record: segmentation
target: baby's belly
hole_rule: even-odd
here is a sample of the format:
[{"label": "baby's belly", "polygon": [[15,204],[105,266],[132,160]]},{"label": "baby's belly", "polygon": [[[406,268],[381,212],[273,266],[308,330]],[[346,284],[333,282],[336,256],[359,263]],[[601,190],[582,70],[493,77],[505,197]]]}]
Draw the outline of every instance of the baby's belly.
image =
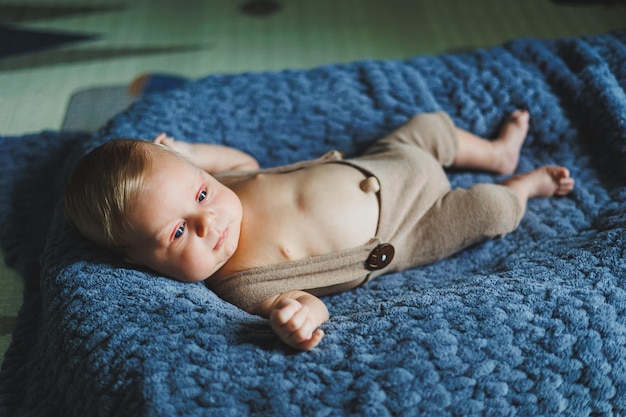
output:
[{"label": "baby's belly", "polygon": [[313,256],[363,245],[376,235],[379,212],[379,203],[375,190],[364,191],[362,185],[366,177],[361,171],[347,165],[334,163],[314,167],[303,171],[299,182],[297,214],[300,219],[297,234],[293,236],[295,244],[301,245],[308,256]]}]

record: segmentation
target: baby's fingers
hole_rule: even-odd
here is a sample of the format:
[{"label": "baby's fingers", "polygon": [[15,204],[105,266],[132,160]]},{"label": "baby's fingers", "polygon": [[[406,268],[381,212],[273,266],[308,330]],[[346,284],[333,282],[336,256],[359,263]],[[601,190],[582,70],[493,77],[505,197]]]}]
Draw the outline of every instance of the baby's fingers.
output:
[{"label": "baby's fingers", "polygon": [[317,329],[313,324],[309,314],[308,308],[305,307],[296,313],[290,321],[283,326],[278,333],[280,334],[282,339],[291,346],[295,347],[302,350],[309,350],[316,346],[321,340],[324,334],[321,329]]},{"label": "baby's fingers", "polygon": [[167,135],[166,134],[162,132],[153,139],[153,142],[156,143],[162,143],[167,137]]},{"label": "baby's fingers", "polygon": [[310,309],[294,299],[287,298],[280,301],[276,306],[270,317],[270,323],[273,329],[281,338],[286,343],[291,346],[301,350],[310,350],[319,344],[325,333],[320,329],[316,329],[316,326],[312,322]]},{"label": "baby's fingers", "polygon": [[160,144],[161,144],[168,147],[173,148],[175,141],[173,138],[168,136],[164,133],[160,133],[160,134],[156,136],[153,140],[153,143]]},{"label": "baby's fingers", "polygon": [[312,333],[314,329],[311,322],[310,316],[310,312],[309,308],[305,306],[301,306],[283,326],[285,328],[289,331],[296,333],[296,337],[302,340],[310,338]]},{"label": "baby's fingers", "polygon": [[276,326],[283,326],[288,323],[297,312],[301,310],[303,306],[296,300],[288,298],[285,298],[278,303],[272,312],[270,317],[270,321],[273,327]]},{"label": "baby's fingers", "polygon": [[566,178],[560,179],[557,185],[557,189],[555,193],[557,195],[565,195],[572,191],[575,185],[575,181],[572,177],[568,177]]},{"label": "baby's fingers", "polygon": [[298,343],[295,347],[301,350],[306,351],[312,350],[314,348],[320,343],[324,336],[323,330],[317,329],[309,339],[302,342]]}]

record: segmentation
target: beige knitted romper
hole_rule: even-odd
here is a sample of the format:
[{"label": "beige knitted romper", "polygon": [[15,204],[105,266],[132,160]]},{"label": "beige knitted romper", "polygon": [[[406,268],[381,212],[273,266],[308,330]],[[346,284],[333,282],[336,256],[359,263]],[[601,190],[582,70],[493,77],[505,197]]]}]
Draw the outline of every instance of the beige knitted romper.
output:
[{"label": "beige knitted romper", "polygon": [[327,287],[341,289],[352,288],[382,274],[405,269],[437,261],[479,241],[502,236],[516,229],[522,217],[522,208],[515,194],[506,187],[494,184],[477,184],[468,189],[452,189],[443,168],[452,164],[458,147],[458,141],[452,120],[443,112],[416,115],[395,131],[377,142],[362,155],[353,159],[343,160],[338,152],[330,152],[320,159],[262,171],[266,174],[285,172],[321,163],[344,163],[361,170],[366,176],[378,179],[380,212],[377,232],[367,244],[343,251],[240,272],[212,284],[207,279],[207,285],[220,297],[244,309],[288,290],[306,290],[315,293]]}]

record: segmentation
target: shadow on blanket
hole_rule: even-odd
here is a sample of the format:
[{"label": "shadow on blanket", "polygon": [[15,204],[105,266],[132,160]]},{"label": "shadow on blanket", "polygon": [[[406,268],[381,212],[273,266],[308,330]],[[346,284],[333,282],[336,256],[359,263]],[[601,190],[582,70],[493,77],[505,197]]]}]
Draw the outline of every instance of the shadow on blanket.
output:
[{"label": "shadow on blanket", "polygon": [[[39,416],[74,415],[376,415],[624,415],[626,411],[626,262],[624,258],[626,215],[626,32],[552,41],[521,39],[498,48],[400,61],[363,61],[308,70],[209,76],[178,90],[150,95],[116,118],[91,139],[49,134],[39,135],[41,152],[52,139],[62,141],[74,150],[70,157],[52,154],[60,170],[50,196],[36,182],[3,180],[2,187],[23,187],[20,195],[43,198],[42,203],[24,208],[30,218],[41,218],[31,237],[14,223],[25,215],[6,208],[13,200],[2,200],[2,225],[12,230],[2,234],[2,249],[20,248],[9,253],[12,265],[31,261],[44,245],[40,233],[51,225],[42,255],[41,292],[30,289],[0,378],[2,415]],[[125,268],[109,254],[86,243],[66,224],[59,209],[59,196],[71,165],[89,149],[114,136],[151,137],[162,131],[181,139],[229,144],[254,154],[267,167],[320,155],[332,147],[352,155],[417,112],[444,109],[459,126],[492,137],[504,116],[518,106],[531,112],[531,129],[520,160],[520,172],[548,162],[568,165],[578,184],[571,198],[532,200],[519,230],[500,240],[483,243],[439,263],[382,277],[359,289],[326,298],[331,314],[323,343],[311,353],[296,354],[280,344],[265,322],[222,301],[200,284],[185,284]],[[450,177],[455,187],[499,179],[487,174],[453,172]],[[10,168],[12,173],[30,169],[18,161]],[[45,217],[54,207],[54,218]]]}]

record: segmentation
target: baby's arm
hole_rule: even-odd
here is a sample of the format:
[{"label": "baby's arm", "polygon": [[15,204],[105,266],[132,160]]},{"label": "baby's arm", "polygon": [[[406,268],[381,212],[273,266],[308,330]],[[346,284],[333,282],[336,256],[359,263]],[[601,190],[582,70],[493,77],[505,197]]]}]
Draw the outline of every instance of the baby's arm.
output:
[{"label": "baby's arm", "polygon": [[330,317],[326,305],[318,298],[303,291],[289,291],[269,299],[251,308],[248,312],[269,318],[271,327],[285,343],[300,350],[309,351],[318,345],[324,336],[324,331],[318,328]]},{"label": "baby's arm", "polygon": [[182,141],[178,141],[168,136],[164,133],[162,133],[153,139],[154,142],[166,146],[182,155],[193,164],[211,174],[215,174],[221,172],[235,170],[254,171],[259,169],[259,163],[250,155],[234,148],[214,144],[190,143]]}]

